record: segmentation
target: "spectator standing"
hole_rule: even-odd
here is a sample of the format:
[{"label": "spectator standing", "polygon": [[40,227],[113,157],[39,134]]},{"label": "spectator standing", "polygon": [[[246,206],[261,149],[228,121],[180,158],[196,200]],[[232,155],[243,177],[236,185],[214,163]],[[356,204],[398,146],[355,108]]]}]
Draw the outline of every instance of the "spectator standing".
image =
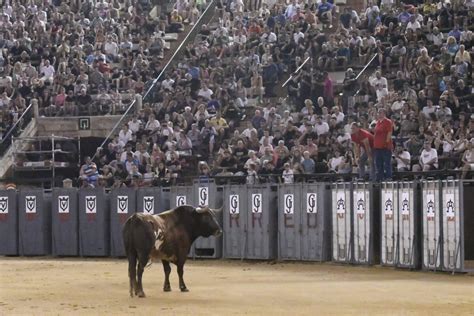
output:
[{"label": "spectator standing", "polygon": [[380,181],[387,180],[392,178],[392,167],[391,163],[392,155],[392,140],[393,124],[391,120],[386,117],[386,109],[380,108],[377,113],[378,118],[375,127],[374,132],[374,155],[376,170],[376,181]]},{"label": "spectator standing", "polygon": [[373,154],[374,140],[374,136],[368,131],[364,129],[360,128],[359,124],[354,122],[351,126],[351,139],[354,145],[353,148],[355,156],[355,159],[358,163],[358,172],[360,178],[365,178],[366,174],[366,165],[370,166],[369,167],[370,180],[373,181],[375,180],[375,166]]}]

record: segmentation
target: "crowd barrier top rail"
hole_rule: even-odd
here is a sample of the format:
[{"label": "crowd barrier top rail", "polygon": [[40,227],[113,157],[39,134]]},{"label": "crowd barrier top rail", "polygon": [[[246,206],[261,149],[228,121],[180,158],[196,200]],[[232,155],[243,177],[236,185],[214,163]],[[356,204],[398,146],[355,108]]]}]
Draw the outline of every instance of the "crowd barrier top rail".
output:
[{"label": "crowd barrier top rail", "polygon": [[[474,181],[469,179],[461,179],[462,170],[434,170],[432,171],[408,172],[394,172],[392,180],[386,181],[405,181],[424,180],[462,180],[466,182]],[[233,184],[246,184],[247,180],[247,175],[216,175],[212,176],[192,176],[178,177],[174,183],[158,186],[167,187],[191,185],[194,183],[199,183],[214,182],[218,185]],[[307,183],[318,182],[351,182],[355,181],[360,182],[366,182],[366,180],[359,178],[357,174],[353,173],[346,174],[330,173],[319,173],[315,174],[294,174],[294,183],[309,182]],[[277,185],[283,183],[282,174],[268,174],[259,176],[257,184],[264,185]],[[0,178],[0,184],[15,183],[15,179],[11,177]],[[37,187],[34,185],[22,184],[18,187]],[[79,178],[73,178],[73,183],[79,183]],[[50,192],[52,189],[45,189],[45,192]],[[474,175],[472,171],[467,175]],[[104,188],[108,191],[113,188]]]}]

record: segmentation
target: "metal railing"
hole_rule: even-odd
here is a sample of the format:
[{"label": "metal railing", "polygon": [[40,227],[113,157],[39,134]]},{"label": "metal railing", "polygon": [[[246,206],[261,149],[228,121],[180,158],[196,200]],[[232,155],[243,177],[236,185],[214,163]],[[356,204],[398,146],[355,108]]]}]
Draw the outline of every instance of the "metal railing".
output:
[{"label": "metal railing", "polygon": [[[212,0],[201,15],[198,20],[188,33],[176,50],[158,75],[152,82],[151,86],[147,90],[143,96],[144,101],[150,93],[155,87],[158,82],[162,76],[171,64],[181,51],[185,44],[189,42],[190,38],[196,34],[197,30],[202,24],[203,19],[209,14],[210,10],[216,6],[215,1],[216,0]],[[107,136],[101,144],[99,148],[103,148],[110,138],[113,135],[124,119],[129,113],[136,103],[136,99],[134,99],[123,114],[118,121],[111,130]],[[92,158],[93,160],[97,154],[97,150]]]},{"label": "metal railing", "polygon": [[33,107],[31,102],[30,105],[25,109],[21,115],[14,124],[6,133],[2,138],[0,145],[0,157],[2,157],[8,149],[12,142],[12,137],[18,135],[19,132],[21,128],[27,126],[31,121],[33,115],[30,115]]}]

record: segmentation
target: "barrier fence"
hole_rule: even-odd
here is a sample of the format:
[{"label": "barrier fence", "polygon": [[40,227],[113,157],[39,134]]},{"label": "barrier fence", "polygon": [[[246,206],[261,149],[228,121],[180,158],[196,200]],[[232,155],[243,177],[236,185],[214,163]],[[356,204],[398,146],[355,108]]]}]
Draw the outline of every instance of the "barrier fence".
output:
[{"label": "barrier fence", "polygon": [[122,238],[122,227],[127,218],[135,212],[157,214],[183,204],[216,208],[223,207],[222,218],[217,218],[223,228],[223,236],[197,239],[189,253],[192,258],[228,258],[237,259],[331,261],[347,264],[366,265],[379,264],[391,267],[458,272],[468,271],[473,267],[468,264],[474,260],[474,214],[471,210],[474,202],[474,183],[460,180],[387,182],[375,184],[365,182],[309,183],[270,185],[218,185],[211,180],[199,180],[188,186],[160,187],[135,189],[125,188],[116,189],[107,194],[103,189],[73,189],[55,188],[49,195],[38,189],[8,190],[0,192],[0,255],[13,255],[32,256],[39,255],[99,257],[104,256],[121,257],[125,255]]}]

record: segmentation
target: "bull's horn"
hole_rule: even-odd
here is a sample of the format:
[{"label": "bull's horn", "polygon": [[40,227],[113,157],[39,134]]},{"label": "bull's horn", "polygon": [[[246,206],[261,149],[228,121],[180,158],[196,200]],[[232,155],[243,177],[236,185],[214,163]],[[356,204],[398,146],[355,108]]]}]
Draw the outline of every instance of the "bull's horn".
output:
[{"label": "bull's horn", "polygon": [[223,206],[220,206],[222,207],[213,210],[214,212],[219,213],[223,211]]},{"label": "bull's horn", "polygon": [[197,213],[204,213],[209,211],[209,208],[207,207],[198,207],[195,209]]}]

